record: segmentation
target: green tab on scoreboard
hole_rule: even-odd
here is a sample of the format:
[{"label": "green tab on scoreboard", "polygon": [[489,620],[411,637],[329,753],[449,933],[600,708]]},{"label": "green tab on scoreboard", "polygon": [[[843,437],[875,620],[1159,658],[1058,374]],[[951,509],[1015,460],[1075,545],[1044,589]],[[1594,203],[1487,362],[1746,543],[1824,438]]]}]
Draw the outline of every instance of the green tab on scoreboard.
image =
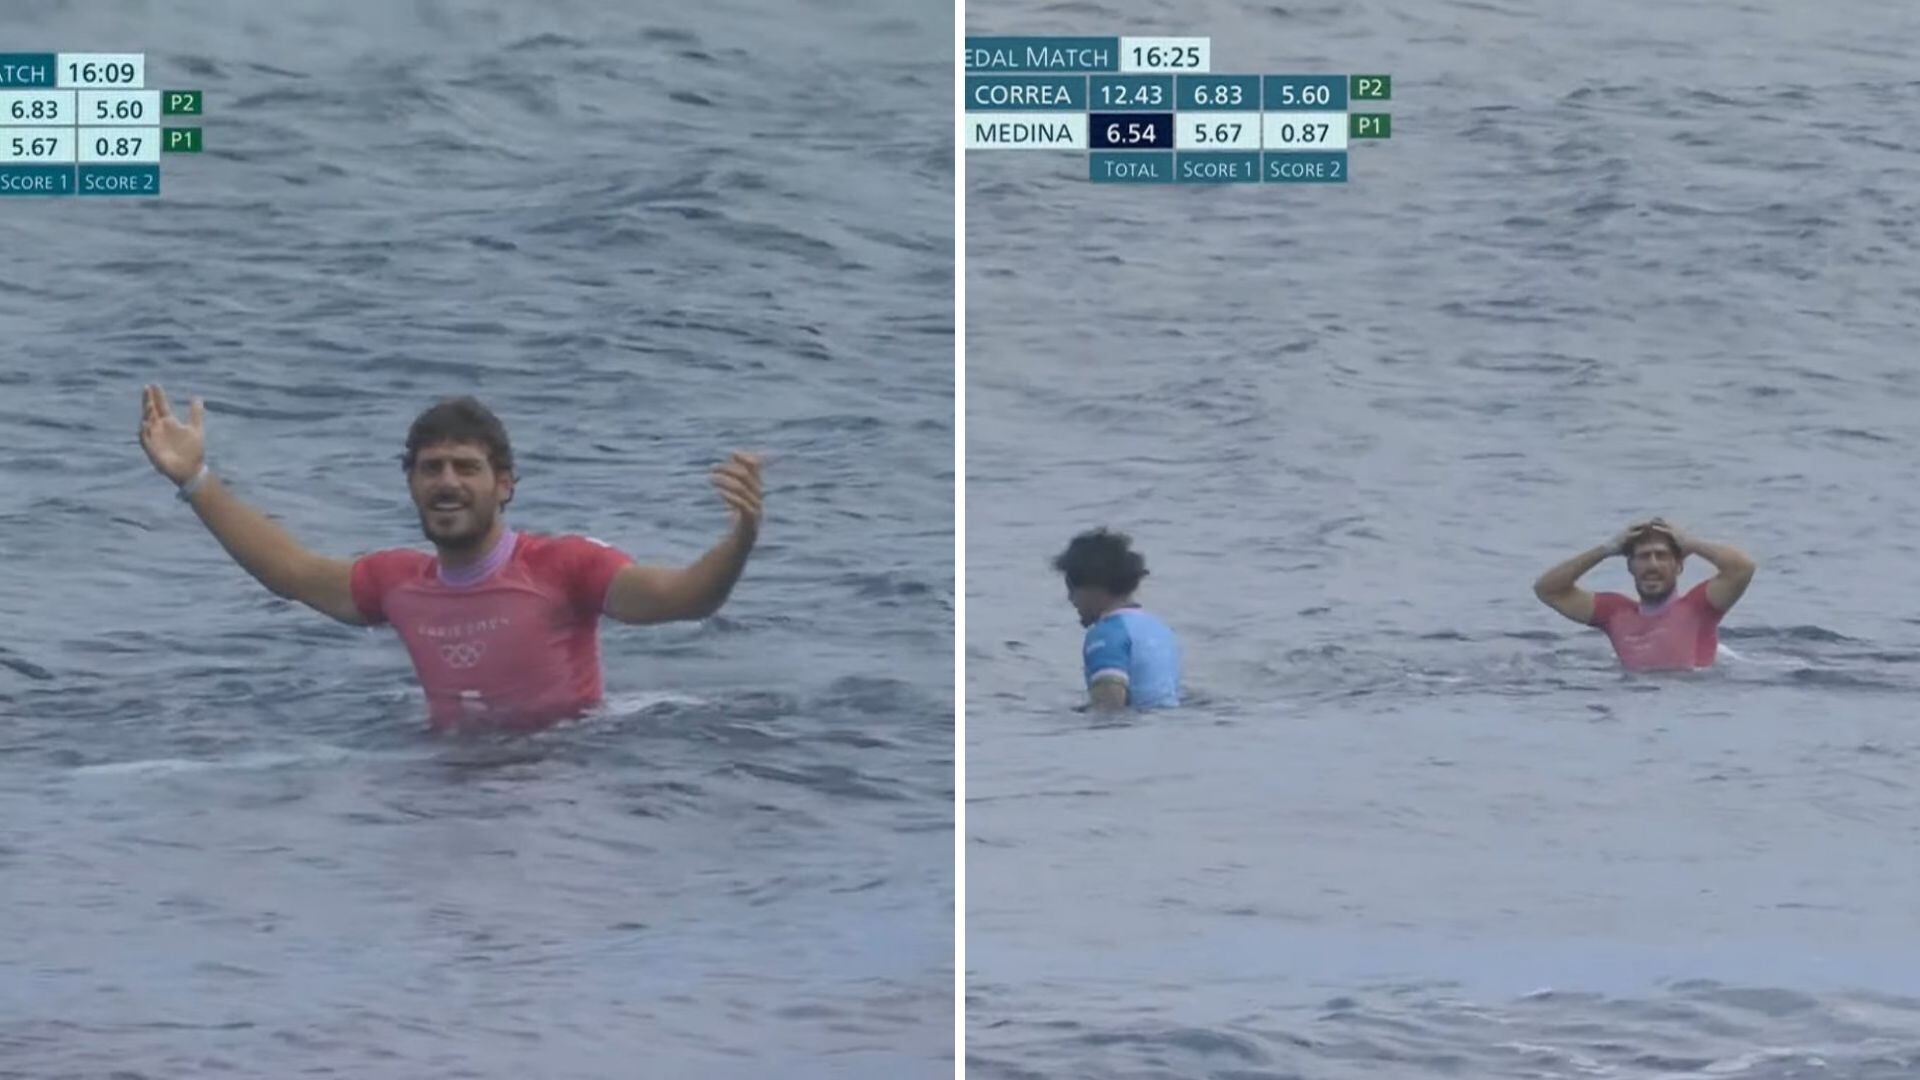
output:
[{"label": "green tab on scoreboard", "polygon": [[1391,113],[1349,113],[1349,133],[1351,139],[1387,139],[1391,137]]},{"label": "green tab on scoreboard", "polygon": [[1385,101],[1391,99],[1391,77],[1387,75],[1352,75],[1350,79],[1349,98],[1354,101]]},{"label": "green tab on scoreboard", "polygon": [[168,116],[181,115],[201,115],[203,111],[203,92],[198,90],[169,90],[162,93],[162,115]]},{"label": "green tab on scoreboard", "polygon": [[164,153],[199,153],[203,150],[202,129],[197,127],[191,128],[163,128],[163,138],[162,149]]}]

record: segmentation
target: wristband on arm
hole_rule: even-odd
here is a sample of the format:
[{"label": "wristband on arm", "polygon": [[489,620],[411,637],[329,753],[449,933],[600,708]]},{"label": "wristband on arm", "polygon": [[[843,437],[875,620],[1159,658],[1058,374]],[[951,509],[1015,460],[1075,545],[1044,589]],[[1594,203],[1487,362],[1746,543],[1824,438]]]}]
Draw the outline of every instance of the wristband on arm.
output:
[{"label": "wristband on arm", "polygon": [[178,488],[177,497],[183,502],[190,502],[193,496],[204,483],[210,474],[207,466],[204,462],[196,474]]}]

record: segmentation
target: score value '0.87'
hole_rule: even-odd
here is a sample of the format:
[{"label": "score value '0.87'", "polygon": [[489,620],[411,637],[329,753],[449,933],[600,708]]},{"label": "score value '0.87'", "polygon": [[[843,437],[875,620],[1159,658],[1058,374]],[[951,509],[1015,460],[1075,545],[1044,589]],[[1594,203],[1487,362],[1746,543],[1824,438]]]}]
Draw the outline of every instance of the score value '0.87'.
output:
[{"label": "score value '0.87'", "polygon": [[99,158],[129,158],[141,156],[143,140],[140,136],[99,137],[95,142],[94,151]]},{"label": "score value '0.87'", "polygon": [[1298,124],[1286,122],[1279,124],[1272,129],[1277,135],[1280,143],[1288,145],[1297,144],[1321,144],[1330,142],[1332,134],[1332,124],[1310,122]]}]

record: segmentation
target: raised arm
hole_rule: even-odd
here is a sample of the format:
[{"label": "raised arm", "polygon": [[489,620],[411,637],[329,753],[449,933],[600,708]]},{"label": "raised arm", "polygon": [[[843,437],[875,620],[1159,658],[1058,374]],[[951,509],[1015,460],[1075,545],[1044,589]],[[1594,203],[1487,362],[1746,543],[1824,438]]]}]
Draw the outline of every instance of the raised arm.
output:
[{"label": "raised arm", "polygon": [[611,581],[604,607],[605,615],[622,623],[640,624],[704,619],[721,609],[742,573],[757,539],[762,514],[761,461],[756,455],[734,453],[729,461],[713,470],[713,483],[732,512],[732,527],[726,537],[691,565],[679,568],[630,565],[621,569]]},{"label": "raised arm", "polygon": [[299,602],[347,624],[367,625],[351,596],[351,563],[310,553],[277,523],[245,504],[205,468],[203,403],[199,398],[191,401],[189,421],[183,422],[171,413],[165,395],[158,386],[145,388],[140,441],[155,469],[174,482],[224,549],[245,570],[276,595]]},{"label": "raised arm", "polygon": [[1757,569],[1755,561],[1745,553],[1729,545],[1711,543],[1697,539],[1679,528],[1659,522],[1672,533],[1684,554],[1697,554],[1713,565],[1718,573],[1707,583],[1706,597],[1716,610],[1725,613],[1744,595]]},{"label": "raised arm", "polygon": [[1548,570],[1535,581],[1534,592],[1540,600],[1570,620],[1586,625],[1591,625],[1595,607],[1594,594],[1577,586],[1579,579],[1610,557],[1621,553],[1628,538],[1641,527],[1635,524],[1608,542],[1574,556]]}]

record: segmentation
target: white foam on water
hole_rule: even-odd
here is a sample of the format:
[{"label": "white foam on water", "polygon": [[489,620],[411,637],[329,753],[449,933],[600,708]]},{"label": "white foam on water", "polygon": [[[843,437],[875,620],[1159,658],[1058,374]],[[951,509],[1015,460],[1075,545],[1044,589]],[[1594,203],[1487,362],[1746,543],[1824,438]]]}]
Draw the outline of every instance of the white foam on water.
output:
[{"label": "white foam on water", "polygon": [[1784,657],[1778,658],[1765,658],[1749,654],[1737,653],[1722,642],[1717,649],[1716,660],[1730,660],[1737,664],[1767,668],[1796,668],[1808,666],[1810,662],[1803,658]]},{"label": "white foam on water", "polygon": [[1803,1057],[1816,1057],[1811,1052],[1787,1048],[1761,1048],[1727,1059],[1719,1060],[1706,1065],[1696,1074],[1703,1076],[1726,1077],[1744,1075],[1758,1067],[1776,1061],[1797,1059]]},{"label": "white foam on water", "polygon": [[227,759],[193,759],[171,758],[102,763],[77,767],[71,770],[73,776],[113,776],[168,775],[207,771],[243,771],[269,769],[292,765],[307,765],[337,762],[354,756],[353,752],[340,747],[318,746],[304,751],[246,754]]},{"label": "white foam on water", "polygon": [[662,691],[658,692],[638,692],[608,697],[601,708],[602,713],[626,714],[644,711],[662,705],[714,705],[712,701],[692,695]]},{"label": "white foam on water", "polygon": [[[166,758],[100,763],[78,766],[68,771],[70,775],[81,777],[163,776],[216,771],[258,771],[293,766],[308,766],[333,763],[353,758],[391,757],[396,755],[360,752],[329,745],[317,745],[300,750],[250,753],[217,759]],[[671,692],[637,692],[605,699],[596,712],[599,717],[636,715],[663,705],[714,705],[711,700],[688,694]]]}]

